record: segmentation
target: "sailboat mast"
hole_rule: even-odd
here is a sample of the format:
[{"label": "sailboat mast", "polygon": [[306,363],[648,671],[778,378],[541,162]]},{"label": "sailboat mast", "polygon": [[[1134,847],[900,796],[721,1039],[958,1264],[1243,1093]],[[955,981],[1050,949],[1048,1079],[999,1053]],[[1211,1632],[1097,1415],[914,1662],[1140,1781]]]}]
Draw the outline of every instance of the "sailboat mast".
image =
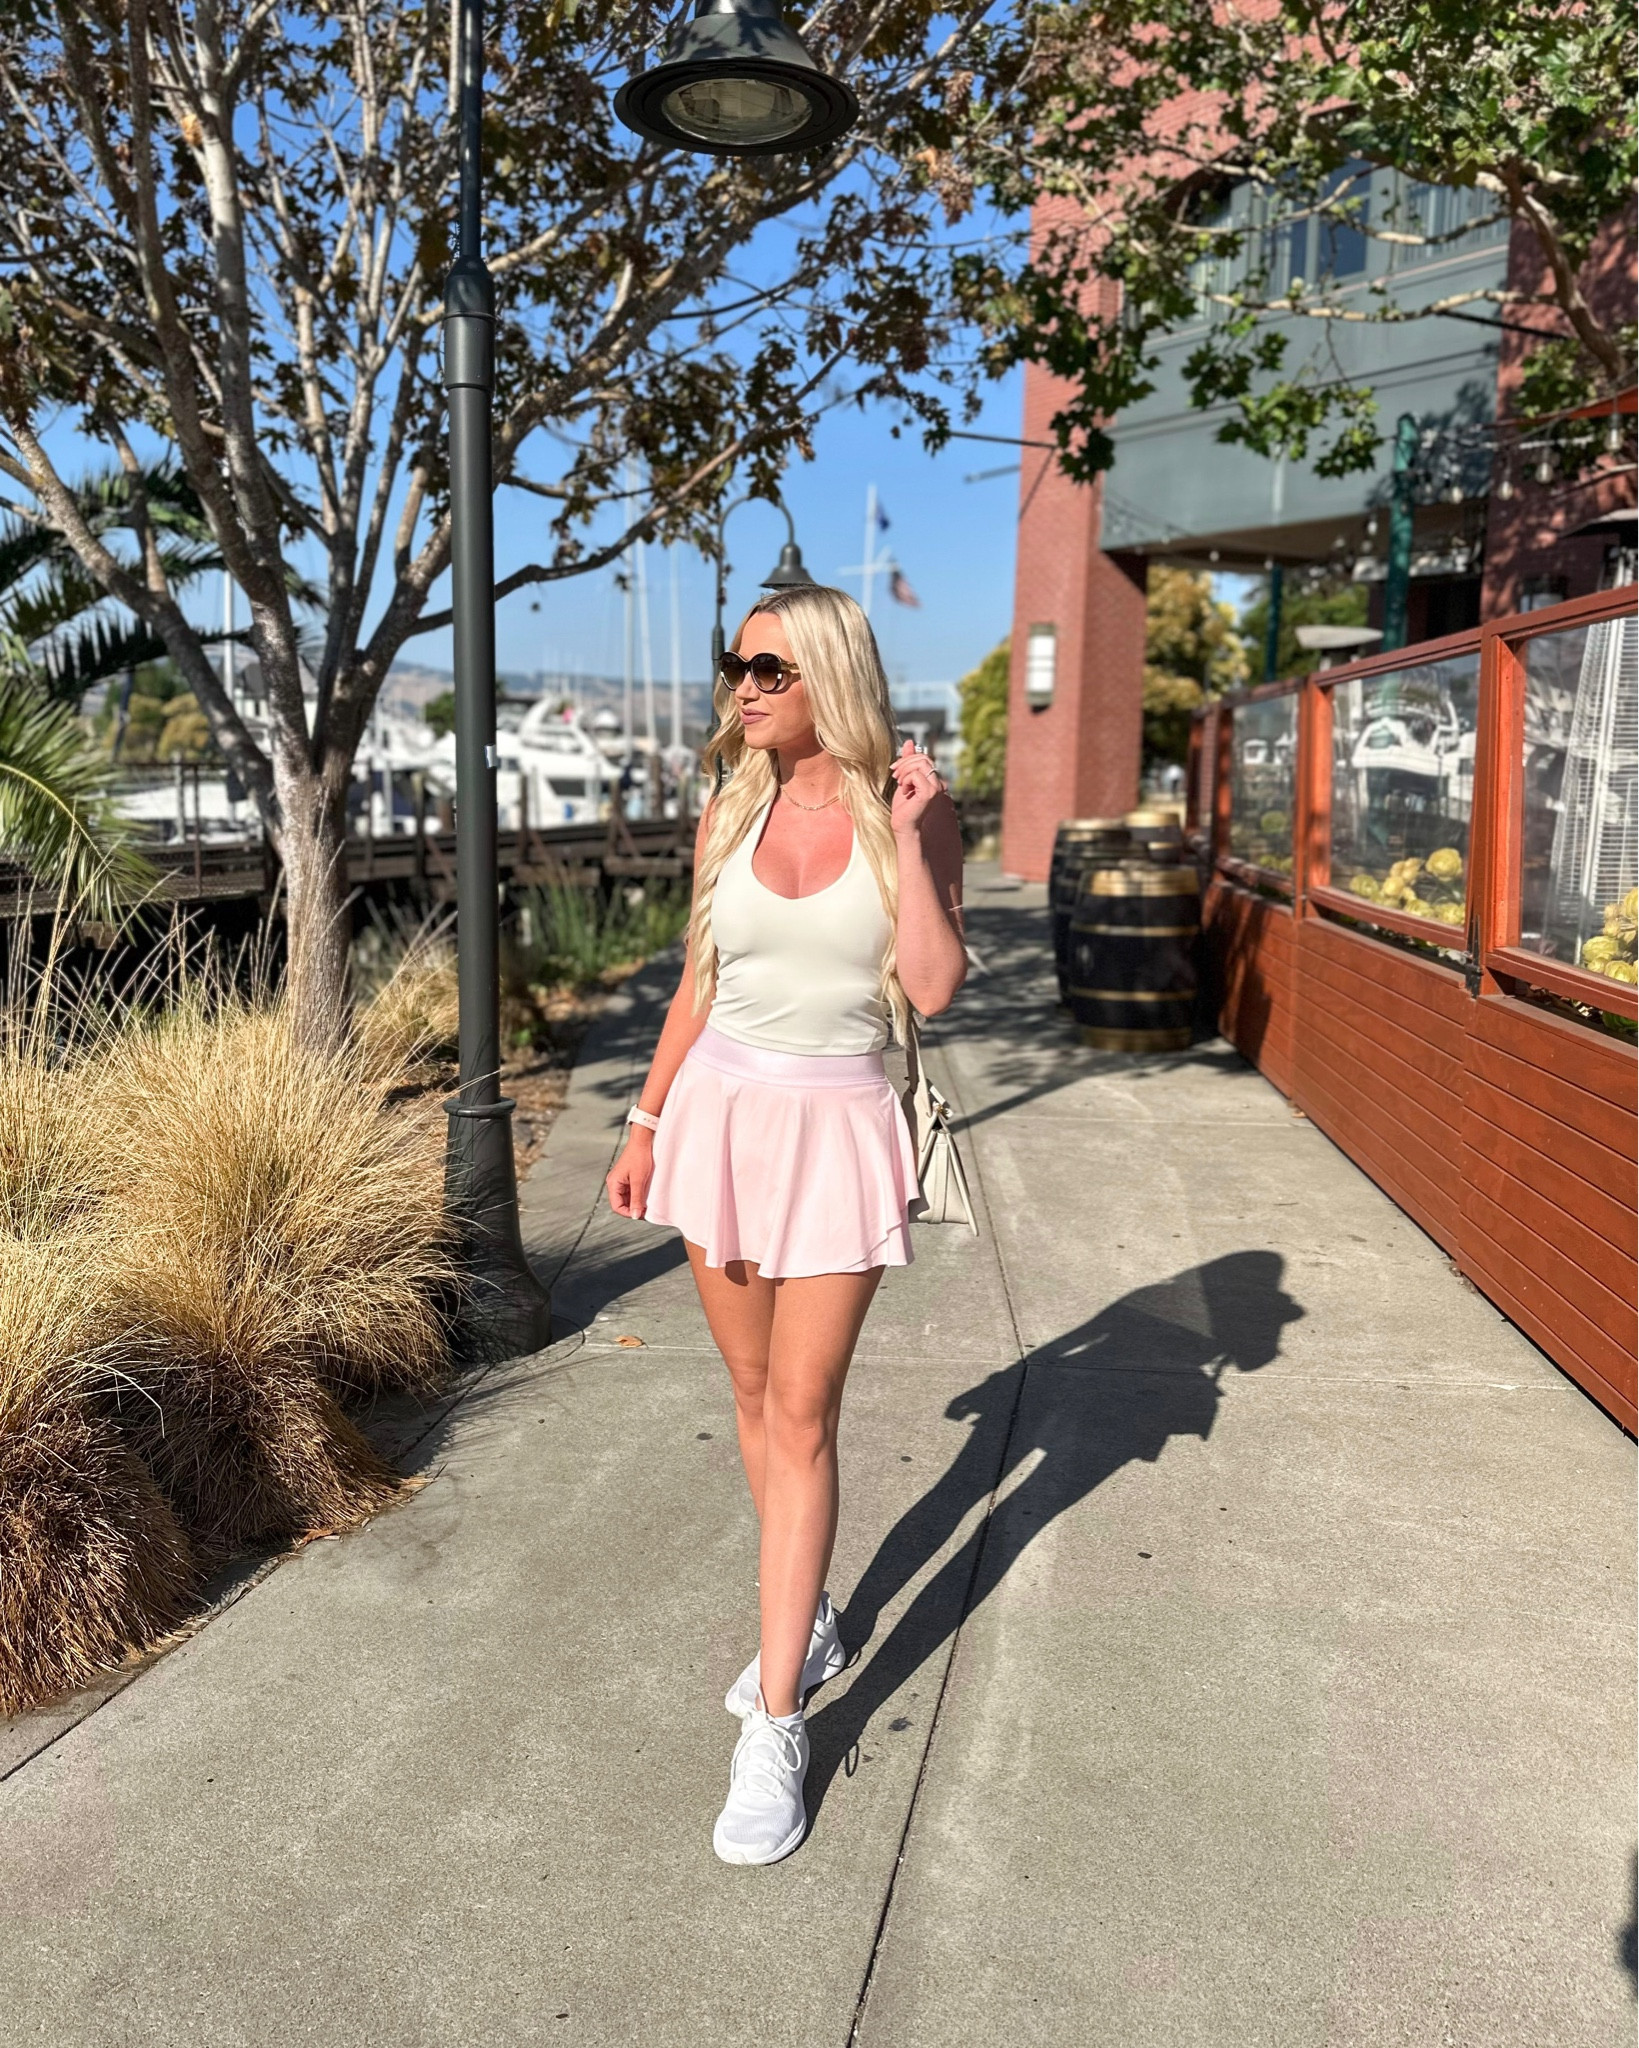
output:
[{"label": "sailboat mast", "polygon": [[223,630],[225,636],[222,645],[222,679],[224,691],[230,704],[238,711],[235,647],[232,637],[235,624],[235,588],[231,572],[223,570]]},{"label": "sailboat mast", "polygon": [[672,748],[679,751],[683,744],[682,645],[679,585],[676,549],[672,548],[668,552],[670,594],[671,672],[670,735]]},{"label": "sailboat mast", "polygon": [[652,647],[651,620],[647,571],[647,543],[640,539],[636,545],[644,704],[645,732],[652,757],[658,750],[657,713]]}]

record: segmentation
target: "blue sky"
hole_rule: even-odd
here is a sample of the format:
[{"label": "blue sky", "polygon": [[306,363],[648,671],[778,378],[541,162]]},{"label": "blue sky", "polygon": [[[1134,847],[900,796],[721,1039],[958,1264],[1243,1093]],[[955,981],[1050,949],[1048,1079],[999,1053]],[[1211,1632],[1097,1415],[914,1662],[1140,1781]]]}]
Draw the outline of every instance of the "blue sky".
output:
[{"label": "blue sky", "polygon": [[[937,456],[928,455],[914,430],[893,437],[894,415],[884,408],[849,409],[827,416],[816,433],[816,459],[788,470],[784,488],[809,573],[859,596],[861,579],[841,572],[862,560],[866,491],[873,482],[891,524],[878,545],[890,547],[922,604],[918,610],[892,603],[879,578],[872,616],[893,683],[958,679],[1008,632],[1011,612],[1018,478],[1008,474],[966,484],[963,477],[1017,461],[1010,447],[970,440],[953,441]],[[623,604],[612,569],[518,593],[501,603],[497,624],[499,666],[510,671],[556,668],[619,675],[624,649]],[[730,632],[777,556],[786,532],[778,510],[753,501],[732,515],[728,528]],[[678,581],[685,678],[703,678],[708,659],[712,597],[711,571],[701,557],[679,550]],[[502,492],[497,505],[497,573],[526,562],[544,519],[522,494]],[[665,555],[648,550],[653,657],[658,680],[670,675],[670,592]],[[1021,432],[1022,374],[1015,374],[989,389],[983,414],[968,430],[1012,438]],[[448,667],[448,632],[420,636],[407,645],[404,658]]]},{"label": "blue sky", "polygon": [[[815,433],[816,460],[794,463],[783,483],[809,573],[859,596],[861,578],[842,573],[862,560],[866,488],[874,482],[891,525],[878,544],[891,550],[922,603],[918,610],[894,604],[879,578],[872,615],[892,683],[959,680],[1010,630],[1018,481],[1011,473],[968,484],[964,477],[1016,462],[1017,450],[994,443],[960,439],[930,456],[914,427],[894,437],[895,411],[876,406],[841,409],[823,418]],[[623,603],[612,568],[515,593],[497,608],[497,666],[513,673],[555,668],[604,675],[621,674],[624,655]],[[752,501],[729,521],[729,632],[757,593],[759,579],[775,562],[786,532],[778,510]],[[685,680],[703,680],[708,666],[712,604],[712,571],[698,554],[678,550],[678,590]],[[497,576],[539,557],[547,517],[537,499],[503,490],[496,503]],[[663,550],[648,550],[652,655],[657,681],[670,679],[670,573]],[[983,412],[964,430],[1011,438],[1022,432],[1022,371],[987,388]],[[42,438],[68,474],[107,464],[107,451],[86,447],[69,419],[57,417]],[[412,637],[398,657],[402,665],[451,666],[450,634],[446,630]],[[200,589],[187,609],[214,624],[220,616],[220,594]],[[448,605],[448,578],[433,589],[429,610]],[[320,574],[317,550],[301,551],[304,570]],[[157,441],[143,453],[161,455]]]}]

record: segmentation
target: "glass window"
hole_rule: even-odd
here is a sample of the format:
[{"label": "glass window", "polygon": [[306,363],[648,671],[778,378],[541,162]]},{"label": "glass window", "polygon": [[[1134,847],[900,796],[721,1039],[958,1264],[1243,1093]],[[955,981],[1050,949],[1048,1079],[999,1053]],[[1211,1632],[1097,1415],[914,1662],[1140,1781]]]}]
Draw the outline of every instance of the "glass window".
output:
[{"label": "glass window", "polygon": [[1510,230],[1508,215],[1491,194],[1469,187],[1441,187],[1398,178],[1387,212],[1387,226],[1426,238],[1418,242],[1390,244],[1390,261],[1396,270],[1472,254],[1476,250],[1507,243]]},{"label": "glass window", "polygon": [[1368,235],[1371,201],[1370,169],[1362,163],[1352,162],[1327,178],[1319,191],[1321,204],[1337,203],[1342,210],[1335,216],[1303,212],[1285,225],[1282,238],[1284,270],[1275,288],[1288,289],[1299,280],[1312,290],[1326,281],[1338,282],[1365,274],[1368,268]]},{"label": "glass window", "polygon": [[1479,654],[1473,653],[1336,684],[1333,693],[1334,746],[1331,863],[1332,884],[1366,900],[1461,930],[1466,924],[1466,881],[1475,755]]},{"label": "glass window", "polygon": [[1292,871],[1292,823],[1295,784],[1298,696],[1290,694],[1235,705],[1231,717],[1230,748],[1231,809],[1228,850],[1237,858],[1269,871],[1289,875]]},{"label": "glass window", "polygon": [[1520,651],[1525,670],[1521,944],[1550,958],[1581,964],[1612,979],[1635,983],[1639,868],[1639,622],[1630,617],[1545,635],[1525,643]]}]

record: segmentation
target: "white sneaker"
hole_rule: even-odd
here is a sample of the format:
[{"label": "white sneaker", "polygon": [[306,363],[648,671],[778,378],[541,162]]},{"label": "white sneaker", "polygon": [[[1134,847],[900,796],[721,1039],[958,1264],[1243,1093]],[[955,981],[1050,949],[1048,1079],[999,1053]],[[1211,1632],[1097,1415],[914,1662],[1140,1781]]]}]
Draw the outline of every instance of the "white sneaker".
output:
[{"label": "white sneaker", "polygon": [[[838,1635],[835,1612],[828,1593],[822,1593],[807,1654],[801,1674],[799,1705],[805,1704],[813,1692],[845,1668],[847,1657]],[[725,1707],[730,1714],[743,1720],[755,1708],[760,1684],[760,1652],[745,1668],[725,1695]]]},{"label": "white sneaker", "polygon": [[801,1712],[777,1721],[755,1704],[747,1716],[733,1754],[728,1800],[714,1827],[713,1847],[720,1860],[735,1865],[762,1865],[782,1860],[800,1844],[808,1827],[802,1788],[811,1750]]}]

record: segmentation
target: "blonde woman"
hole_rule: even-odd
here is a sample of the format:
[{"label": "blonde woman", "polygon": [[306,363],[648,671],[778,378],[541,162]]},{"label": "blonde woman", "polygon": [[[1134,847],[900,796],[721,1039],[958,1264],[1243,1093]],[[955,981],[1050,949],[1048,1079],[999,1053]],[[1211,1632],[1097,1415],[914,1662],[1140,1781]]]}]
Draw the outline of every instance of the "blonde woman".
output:
[{"label": "blonde woman", "polygon": [[965,978],[957,814],[930,760],[907,742],[897,758],[887,685],[868,619],[845,593],[812,586],[768,596],[745,618],[715,685],[719,729],[706,754],[728,777],[700,820],[686,961],[622,1152],[606,1182],[614,1211],[680,1229],[709,1326],[732,1379],[741,1456],[760,1523],[761,1647],[724,1702],[743,1724],[713,1845],[727,1863],[772,1863],[794,1851],[806,1833],[804,1701],[846,1662],[825,1584],[838,1518],[837,1429],[843,1387],[862,1324],[885,1267],[911,1261],[907,1211],[916,1194],[915,1161],[902,1109],[883,1072],[882,1049],[914,1010],[943,1011]]}]

